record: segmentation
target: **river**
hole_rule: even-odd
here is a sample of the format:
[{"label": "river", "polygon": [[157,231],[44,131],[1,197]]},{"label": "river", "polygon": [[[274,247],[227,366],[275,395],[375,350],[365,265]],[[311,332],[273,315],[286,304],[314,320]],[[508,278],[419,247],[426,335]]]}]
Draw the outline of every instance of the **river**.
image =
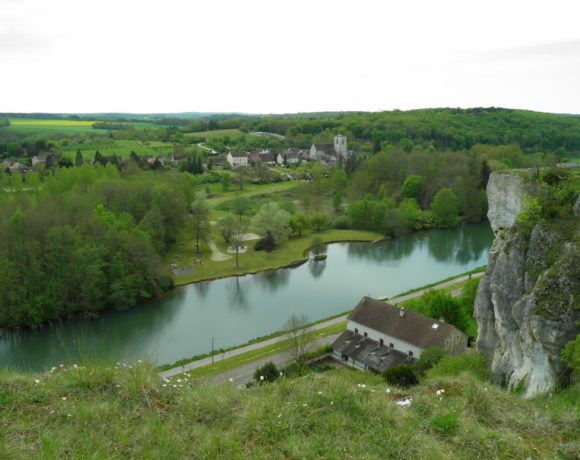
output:
[{"label": "river", "polygon": [[334,243],[327,247],[328,260],[321,262],[312,261],[293,269],[281,269],[269,274],[264,273],[197,283],[175,289],[160,298],[129,310],[104,312],[99,318],[73,318],[34,331],[22,330],[0,335],[0,366],[37,370],[57,365],[65,361],[78,362],[98,355],[127,360],[146,359],[160,365],[210,351],[213,341],[215,349],[236,345],[281,329],[291,313],[306,314],[313,322],[353,308],[363,295],[391,297],[401,292],[446,278],[486,264],[493,235],[488,223],[464,225],[450,230],[437,229],[377,244],[363,243]]}]

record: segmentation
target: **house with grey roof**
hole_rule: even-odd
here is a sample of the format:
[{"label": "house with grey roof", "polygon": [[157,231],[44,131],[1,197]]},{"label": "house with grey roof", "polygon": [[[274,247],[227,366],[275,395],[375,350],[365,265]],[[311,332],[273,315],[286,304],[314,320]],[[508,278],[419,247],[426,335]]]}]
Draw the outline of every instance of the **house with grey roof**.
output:
[{"label": "house with grey roof", "polygon": [[237,152],[229,152],[227,155],[226,159],[229,164],[233,167],[248,166],[248,155],[247,153]]},{"label": "house with grey roof", "polygon": [[347,318],[347,329],[332,343],[332,353],[334,357],[356,368],[381,372],[392,366],[410,362],[419,357],[426,348],[439,347],[453,355],[463,353],[467,347],[467,336],[460,330],[441,319],[435,320],[414,312],[368,297],[364,297]]}]

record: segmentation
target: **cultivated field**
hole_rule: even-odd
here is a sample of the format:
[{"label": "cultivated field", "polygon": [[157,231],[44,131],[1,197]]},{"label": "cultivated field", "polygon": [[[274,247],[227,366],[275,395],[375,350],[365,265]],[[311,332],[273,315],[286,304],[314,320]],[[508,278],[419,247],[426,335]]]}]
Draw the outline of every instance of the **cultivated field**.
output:
[{"label": "cultivated field", "polygon": [[132,150],[139,155],[150,155],[155,156],[170,154],[173,148],[172,144],[156,141],[117,140],[113,140],[110,144],[105,146],[88,144],[89,145],[78,145],[64,151],[63,155],[71,159],[75,157],[77,150],[81,150],[85,159],[92,159],[97,150],[103,155],[108,156],[114,154],[122,158],[128,158]]},{"label": "cultivated field", "polygon": [[216,137],[227,136],[231,138],[241,137],[248,134],[244,133],[237,129],[223,129],[221,130],[207,131],[191,133],[186,133],[184,137],[197,138],[205,138],[207,139]]},{"label": "cultivated field", "polygon": [[[91,132],[92,133],[100,134],[108,133],[110,130],[100,129],[93,129],[92,126],[98,120],[88,120],[36,119],[24,119],[19,118],[10,120],[11,125],[3,129],[16,131],[37,132],[58,132],[74,134]],[[141,123],[138,122],[134,123],[126,123],[137,129],[157,129],[163,126],[157,124],[145,122]]]}]

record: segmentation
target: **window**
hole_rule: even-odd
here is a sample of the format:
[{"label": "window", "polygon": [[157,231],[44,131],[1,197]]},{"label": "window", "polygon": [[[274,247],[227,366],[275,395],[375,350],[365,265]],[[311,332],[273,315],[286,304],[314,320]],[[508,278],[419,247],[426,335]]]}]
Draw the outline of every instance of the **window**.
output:
[{"label": "window", "polygon": [[389,345],[390,349],[394,349],[394,344],[393,343],[389,343]]},{"label": "window", "polygon": [[379,346],[382,347],[384,346],[384,341],[385,340],[381,339],[379,341]]},{"label": "window", "polygon": [[408,353],[409,357],[413,357],[413,351],[409,351]]},{"label": "window", "polygon": [[355,334],[358,334],[358,328],[355,328],[354,330]]},{"label": "window", "polygon": [[369,337],[368,336],[367,332],[364,332],[364,338],[365,340]]}]

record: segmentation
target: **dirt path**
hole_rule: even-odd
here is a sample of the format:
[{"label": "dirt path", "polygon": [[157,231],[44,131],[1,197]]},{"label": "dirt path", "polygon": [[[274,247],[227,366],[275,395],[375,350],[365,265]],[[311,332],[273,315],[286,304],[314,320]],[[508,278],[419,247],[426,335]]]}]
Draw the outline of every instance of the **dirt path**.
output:
[{"label": "dirt path", "polygon": [[214,261],[222,261],[227,260],[232,258],[232,256],[230,256],[221,252],[215,243],[213,239],[209,236],[207,238],[208,245],[210,248],[212,252],[211,260]]},{"label": "dirt path", "polygon": [[[230,370],[224,373],[211,377],[211,381],[218,383],[233,378],[236,383],[241,384],[245,383],[244,379],[248,376],[249,369],[255,369],[260,361],[256,361]],[[280,336],[253,344],[213,356],[213,362],[259,349],[279,342],[290,336]],[[212,363],[212,358],[208,357],[200,360],[194,361],[183,366],[173,368],[160,373],[162,377],[169,377],[180,374],[189,370],[194,369],[208,365]],[[341,322],[346,320],[347,314],[341,316],[315,325],[310,328],[310,331],[315,331]],[[389,299],[389,303],[396,304],[412,298],[418,297],[425,293],[428,289],[423,289],[422,290],[402,296]],[[430,289],[441,289],[459,282],[469,279],[468,274],[431,287]],[[285,353],[275,354],[266,357],[264,362],[270,361],[282,363],[285,358]],[[453,297],[461,294],[461,290],[457,290],[452,293]],[[478,273],[471,276],[473,278],[481,277],[484,273]]]}]

